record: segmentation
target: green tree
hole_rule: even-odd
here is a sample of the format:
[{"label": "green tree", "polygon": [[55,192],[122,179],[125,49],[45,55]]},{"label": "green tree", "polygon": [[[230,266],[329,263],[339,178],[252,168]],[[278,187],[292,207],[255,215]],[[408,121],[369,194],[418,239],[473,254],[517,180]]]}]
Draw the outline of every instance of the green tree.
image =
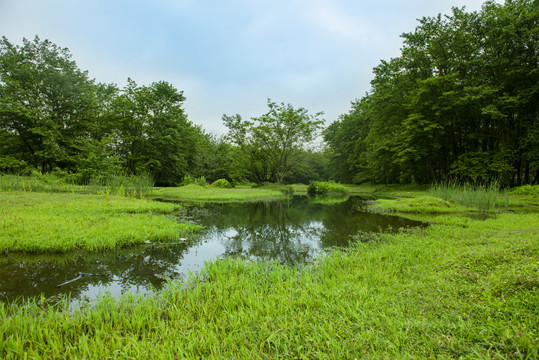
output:
[{"label": "green tree", "polygon": [[301,150],[305,149],[306,145],[313,141],[317,133],[321,129],[324,122],[321,118],[322,113],[310,115],[306,109],[302,108],[295,109],[291,104],[278,104],[268,99],[268,112],[259,117],[252,118],[251,121],[243,121],[239,115],[231,116],[223,115],[223,122],[229,128],[228,138],[242,149],[249,159],[252,173],[257,182],[272,180],[281,184],[292,168],[299,163]]},{"label": "green tree", "polygon": [[55,167],[66,168],[76,168],[77,143],[89,137],[88,125],[96,106],[94,95],[95,85],[86,72],[80,71],[67,49],[59,47],[47,40],[42,41],[36,36],[33,41],[24,39],[22,47],[12,44],[4,36],[0,42],[0,127],[5,133],[16,135],[11,137],[11,148],[2,150],[8,152],[9,156],[32,165],[43,173],[50,171]]},{"label": "green tree", "polygon": [[153,83],[149,86],[139,86],[133,81],[129,79],[127,85],[111,104],[112,114],[117,124],[115,150],[122,160],[126,168],[130,174],[139,174],[145,172],[150,172],[158,184],[167,185],[178,184],[193,165],[195,147],[198,131],[187,118],[182,106],[185,99],[182,92],[177,90],[170,84],[164,81]]}]

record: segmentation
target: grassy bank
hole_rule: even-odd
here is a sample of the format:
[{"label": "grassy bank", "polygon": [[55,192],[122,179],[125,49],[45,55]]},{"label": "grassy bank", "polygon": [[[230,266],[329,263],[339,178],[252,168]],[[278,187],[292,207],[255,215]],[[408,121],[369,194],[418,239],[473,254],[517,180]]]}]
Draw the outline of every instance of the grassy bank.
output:
[{"label": "grassy bank", "polygon": [[63,252],[75,249],[85,249],[94,251],[110,249],[150,241],[174,241],[187,233],[197,230],[198,226],[191,224],[180,224],[173,218],[164,215],[174,213],[178,208],[176,205],[116,196],[60,193],[43,193],[14,191],[0,193],[0,253],[11,251],[40,252]]},{"label": "grassy bank", "polygon": [[165,200],[174,201],[199,200],[200,201],[237,201],[254,200],[266,198],[274,198],[283,196],[283,193],[277,188],[253,188],[249,187],[223,188],[212,186],[202,186],[194,184],[180,187],[155,188],[151,197]]},{"label": "grassy bank", "polygon": [[300,270],[275,264],[251,263],[236,260],[218,261],[208,265],[200,277],[183,283],[173,283],[159,295],[148,297],[126,296],[117,300],[104,296],[97,303],[69,312],[66,304],[43,308],[38,300],[25,305],[0,305],[0,357],[11,358],[71,357],[76,358],[293,358],[504,358],[530,359],[538,357],[539,325],[536,306],[539,302],[539,215],[535,213],[520,214],[504,213],[483,221],[441,214],[437,224],[424,229],[395,234],[376,235],[370,243],[358,243],[348,251],[331,253],[316,265]]}]

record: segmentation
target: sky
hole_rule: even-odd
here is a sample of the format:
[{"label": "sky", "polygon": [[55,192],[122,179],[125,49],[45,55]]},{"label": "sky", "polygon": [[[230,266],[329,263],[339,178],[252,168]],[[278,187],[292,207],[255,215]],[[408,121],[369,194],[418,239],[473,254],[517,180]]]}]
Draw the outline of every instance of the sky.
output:
[{"label": "sky", "polygon": [[80,69],[89,71],[89,76],[102,83],[114,83],[121,87],[125,86],[129,77],[141,86],[164,80],[185,93],[184,107],[190,120],[210,133],[221,135],[227,132],[222,123],[222,115],[240,114],[244,120],[267,113],[267,100],[305,108],[312,114],[323,111],[327,126],[351,109],[351,102],[362,97],[369,91],[373,68],[384,60],[399,56],[402,43],[401,33],[413,31],[422,17],[451,13],[451,7],[465,7],[469,11],[480,10],[483,0],[198,0],[0,0],[0,36],[5,36],[11,43],[22,44],[22,38],[32,39],[37,35],[43,40],[47,39],[59,46],[68,48]]}]

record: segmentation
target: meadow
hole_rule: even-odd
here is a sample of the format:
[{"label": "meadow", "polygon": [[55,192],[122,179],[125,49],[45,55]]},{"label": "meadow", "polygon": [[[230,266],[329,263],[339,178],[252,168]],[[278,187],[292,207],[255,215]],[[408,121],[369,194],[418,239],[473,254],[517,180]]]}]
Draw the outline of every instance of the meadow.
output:
[{"label": "meadow", "polygon": [[129,294],[117,299],[105,294],[94,303],[73,307],[68,299],[53,304],[40,297],[23,303],[0,303],[0,357],[8,359],[23,358],[284,358],[505,358],[527,359],[538,358],[539,324],[536,305],[539,301],[539,215],[536,210],[537,195],[514,195],[509,198],[509,210],[500,209],[485,221],[466,216],[470,209],[460,213],[460,205],[433,197],[422,191],[403,189],[407,197],[375,201],[371,207],[397,214],[400,209],[410,209],[409,202],[427,203],[431,212],[423,209],[416,216],[427,216],[432,225],[424,229],[414,229],[392,234],[362,234],[350,249],[331,252],[313,265],[299,268],[273,263],[228,259],[209,262],[201,274],[180,282],[171,282],[160,294],[143,296]]},{"label": "meadow", "polygon": [[156,242],[177,241],[200,228],[197,224],[179,223],[173,214],[181,208],[177,205],[120,196],[67,193],[47,193],[24,191],[7,191],[0,194],[0,253],[16,251],[31,252],[64,252],[78,249],[100,251],[146,242]]}]

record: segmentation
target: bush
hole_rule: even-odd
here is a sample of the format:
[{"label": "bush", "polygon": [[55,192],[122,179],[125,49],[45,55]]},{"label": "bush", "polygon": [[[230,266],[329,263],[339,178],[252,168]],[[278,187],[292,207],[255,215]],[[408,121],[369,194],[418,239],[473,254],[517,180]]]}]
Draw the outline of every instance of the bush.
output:
[{"label": "bush", "polygon": [[539,195],[539,185],[523,185],[525,186],[521,186],[514,188],[511,192],[512,194],[519,195]]},{"label": "bush", "polygon": [[228,180],[224,179],[219,179],[215,181],[210,185],[221,188],[233,188],[233,186]]},{"label": "bush", "polygon": [[324,182],[314,181],[309,184],[307,190],[308,194],[312,196],[317,195],[340,194],[348,194],[349,192],[348,188],[344,185],[333,182]]}]

